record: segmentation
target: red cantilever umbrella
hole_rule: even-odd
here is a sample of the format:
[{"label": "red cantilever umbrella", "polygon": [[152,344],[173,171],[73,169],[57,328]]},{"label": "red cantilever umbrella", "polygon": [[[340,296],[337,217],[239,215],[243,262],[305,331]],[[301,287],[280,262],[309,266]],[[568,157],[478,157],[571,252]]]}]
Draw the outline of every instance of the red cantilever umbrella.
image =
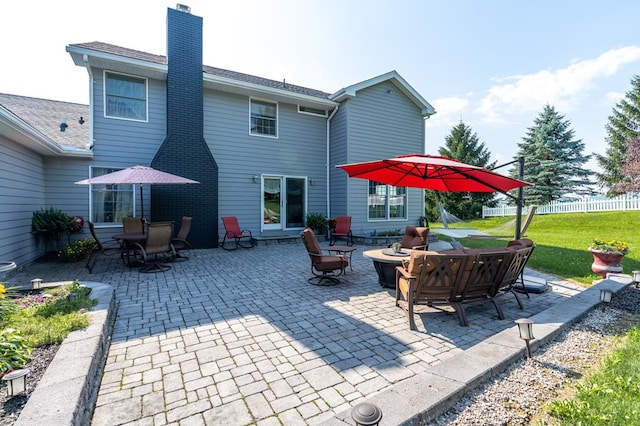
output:
[{"label": "red cantilever umbrella", "polygon": [[497,192],[506,193],[510,190],[532,184],[505,176],[484,168],[463,163],[446,157],[416,154],[398,156],[393,158],[374,161],[335,166],[346,171],[350,177],[360,178],[395,186],[399,186],[428,189],[449,192]]}]

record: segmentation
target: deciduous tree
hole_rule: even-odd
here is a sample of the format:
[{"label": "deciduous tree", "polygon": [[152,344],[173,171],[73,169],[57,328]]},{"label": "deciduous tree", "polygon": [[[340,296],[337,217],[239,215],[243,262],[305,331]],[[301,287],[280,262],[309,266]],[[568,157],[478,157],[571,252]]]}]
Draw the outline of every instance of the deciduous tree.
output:
[{"label": "deciduous tree", "polygon": [[634,192],[640,192],[640,137],[636,137],[627,142],[625,154],[623,158],[621,171],[624,176],[623,181],[618,183],[614,184],[613,188],[616,193]]}]

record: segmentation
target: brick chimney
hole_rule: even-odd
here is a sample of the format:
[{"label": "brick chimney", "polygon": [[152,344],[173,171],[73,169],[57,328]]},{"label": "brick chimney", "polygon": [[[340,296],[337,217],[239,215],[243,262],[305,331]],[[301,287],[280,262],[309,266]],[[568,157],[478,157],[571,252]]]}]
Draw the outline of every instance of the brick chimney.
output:
[{"label": "brick chimney", "polygon": [[167,97],[166,113],[167,119],[167,136],[152,161],[151,166],[159,170],[197,180],[201,184],[151,186],[151,214],[154,221],[175,221],[176,227],[180,226],[182,216],[189,216],[193,218],[191,231],[188,238],[194,248],[210,248],[218,246],[217,220],[218,216],[218,167],[203,135],[203,90],[202,53],[203,47],[202,18],[191,14],[188,6],[178,4],[176,9],[168,9],[167,22],[167,48],[168,70],[166,85]]}]

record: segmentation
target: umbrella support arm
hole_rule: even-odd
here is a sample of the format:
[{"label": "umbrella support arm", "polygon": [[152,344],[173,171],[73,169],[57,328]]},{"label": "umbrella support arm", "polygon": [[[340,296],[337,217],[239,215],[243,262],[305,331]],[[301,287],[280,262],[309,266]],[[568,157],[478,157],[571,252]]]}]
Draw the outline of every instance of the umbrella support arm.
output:
[{"label": "umbrella support arm", "polygon": [[[517,209],[516,214],[516,220],[515,239],[520,239],[521,227],[521,222],[522,208],[524,203],[523,194],[523,187],[518,187],[518,196],[516,197],[512,196],[511,194],[505,193],[504,194],[511,198],[515,200]],[[518,163],[519,170],[518,171],[518,179],[523,181],[524,167],[524,157],[521,156],[516,160],[509,162],[493,168],[492,170],[516,163]]]}]

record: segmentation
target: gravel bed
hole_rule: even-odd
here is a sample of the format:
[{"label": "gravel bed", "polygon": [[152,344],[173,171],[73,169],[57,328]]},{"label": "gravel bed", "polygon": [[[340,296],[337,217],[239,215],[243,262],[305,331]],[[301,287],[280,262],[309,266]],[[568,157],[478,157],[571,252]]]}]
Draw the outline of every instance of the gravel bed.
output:
[{"label": "gravel bed", "polygon": [[30,361],[24,368],[30,369],[27,378],[27,393],[18,395],[12,398],[7,397],[7,391],[4,385],[0,391],[0,426],[4,426],[13,425],[17,419],[22,409],[27,402],[30,393],[36,388],[37,384],[53,359],[60,345],[50,345],[34,349]]},{"label": "gravel bed", "polygon": [[596,308],[582,320],[564,332],[554,341],[538,349],[531,358],[518,361],[498,376],[470,392],[455,404],[453,408],[430,424],[439,426],[448,425],[517,425],[538,424],[545,415],[542,407],[563,395],[591,369],[596,368],[602,357],[615,348],[621,337],[629,327],[640,325],[640,291],[631,284],[613,296],[611,304],[603,309]]}]

